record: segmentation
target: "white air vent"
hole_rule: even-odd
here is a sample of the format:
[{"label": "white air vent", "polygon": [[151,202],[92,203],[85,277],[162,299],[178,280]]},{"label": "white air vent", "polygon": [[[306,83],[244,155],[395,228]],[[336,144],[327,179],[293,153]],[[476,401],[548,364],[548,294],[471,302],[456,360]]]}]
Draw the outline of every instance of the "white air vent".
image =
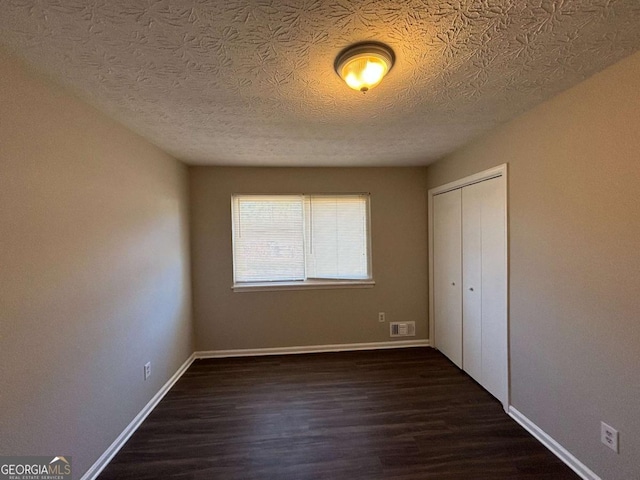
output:
[{"label": "white air vent", "polygon": [[411,321],[412,322],[390,322],[390,336],[392,337],[411,336],[415,336],[415,322]]}]

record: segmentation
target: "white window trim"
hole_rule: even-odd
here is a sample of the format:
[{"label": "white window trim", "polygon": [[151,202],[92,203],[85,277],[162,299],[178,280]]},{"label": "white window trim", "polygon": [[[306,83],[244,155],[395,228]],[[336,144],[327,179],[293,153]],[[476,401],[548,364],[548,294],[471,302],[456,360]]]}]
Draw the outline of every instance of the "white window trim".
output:
[{"label": "white window trim", "polygon": [[235,292],[266,291],[298,290],[317,289],[363,288],[371,288],[375,286],[375,281],[371,279],[363,280],[311,280],[301,281],[279,282],[258,282],[236,283],[230,288]]},{"label": "white window trim", "polygon": [[[371,194],[368,192],[336,192],[332,193],[254,193],[232,194],[231,199],[232,218],[233,216],[233,201],[236,196],[249,195],[263,195],[268,196],[285,195],[316,196],[366,195],[368,197],[367,206],[367,227],[368,269],[370,277],[361,279],[310,279],[295,281],[238,282],[232,284],[231,289],[235,292],[268,291],[300,290],[317,289],[365,288],[372,288],[376,285],[373,276],[371,210]],[[235,245],[232,245],[233,253],[233,257],[235,260]],[[235,278],[235,262],[234,260],[233,270],[233,274]]]}]

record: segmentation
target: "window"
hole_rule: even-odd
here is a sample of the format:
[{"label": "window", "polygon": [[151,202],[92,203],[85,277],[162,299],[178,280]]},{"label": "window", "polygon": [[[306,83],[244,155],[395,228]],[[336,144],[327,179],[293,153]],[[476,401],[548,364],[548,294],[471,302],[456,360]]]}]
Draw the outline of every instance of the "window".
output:
[{"label": "window", "polygon": [[287,287],[365,286],[374,284],[371,277],[369,218],[369,195],[361,194],[335,195],[233,195],[232,202],[234,289],[252,288]]}]

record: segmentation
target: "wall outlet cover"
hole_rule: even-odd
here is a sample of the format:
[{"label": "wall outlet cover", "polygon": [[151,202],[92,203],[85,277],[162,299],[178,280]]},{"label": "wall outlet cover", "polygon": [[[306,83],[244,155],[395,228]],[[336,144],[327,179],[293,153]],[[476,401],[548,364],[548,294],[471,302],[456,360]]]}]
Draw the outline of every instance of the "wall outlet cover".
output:
[{"label": "wall outlet cover", "polygon": [[617,453],[619,453],[618,442],[619,432],[608,424],[601,422],[601,442],[610,448]]}]

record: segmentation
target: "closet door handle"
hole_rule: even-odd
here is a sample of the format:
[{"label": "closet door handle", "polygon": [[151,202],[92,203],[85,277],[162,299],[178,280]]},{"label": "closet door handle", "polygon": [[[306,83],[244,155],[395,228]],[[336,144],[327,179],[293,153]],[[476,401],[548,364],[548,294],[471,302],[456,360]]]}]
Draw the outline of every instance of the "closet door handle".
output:
[{"label": "closet door handle", "polygon": [[455,286],[455,282],[452,282],[451,285],[454,286]]},{"label": "closet door handle", "polygon": [[472,287],[469,288],[470,291],[474,291],[474,288]]}]

